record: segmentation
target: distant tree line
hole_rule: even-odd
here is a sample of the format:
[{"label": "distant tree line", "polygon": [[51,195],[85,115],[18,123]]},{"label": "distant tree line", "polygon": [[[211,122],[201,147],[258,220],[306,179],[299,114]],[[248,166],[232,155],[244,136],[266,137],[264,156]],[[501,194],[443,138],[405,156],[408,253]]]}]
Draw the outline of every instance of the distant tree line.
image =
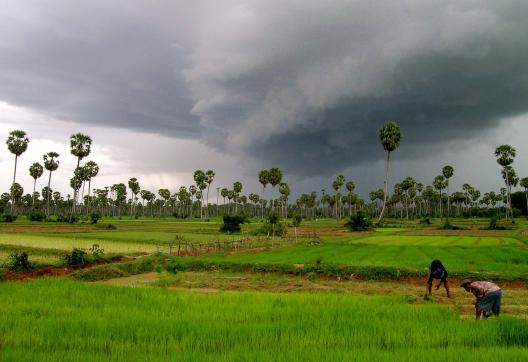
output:
[{"label": "distant tree line", "polygon": [[[262,188],[261,193],[243,194],[243,184],[237,180],[229,187],[214,187],[216,173],[212,170],[196,170],[193,175],[194,183],[172,191],[165,188],[153,191],[142,188],[138,179],[134,177],[125,182],[92,189],[92,181],[100,172],[99,165],[91,160],[86,161],[91,154],[92,140],[89,136],[79,133],[70,136],[70,153],[78,160],[69,181],[71,192],[66,195],[52,189],[52,174],[60,167],[59,153],[51,151],[43,155],[41,161],[34,162],[29,168],[29,175],[33,178],[32,193],[25,193],[23,187],[16,181],[18,160],[27,149],[30,141],[25,132],[19,129],[10,132],[6,142],[8,149],[14,156],[14,167],[11,188],[0,195],[0,212],[11,215],[40,213],[46,218],[69,215],[70,220],[84,214],[98,213],[105,216],[134,216],[194,218],[206,218],[243,213],[251,217],[264,218],[274,212],[283,217],[295,215],[310,218],[342,218],[351,216],[361,211],[381,223],[386,216],[403,219],[430,217],[445,218],[448,223],[451,216],[488,216],[492,214],[512,220],[521,213],[528,213],[528,177],[520,179],[513,167],[516,151],[511,145],[500,145],[494,153],[505,186],[500,189],[483,193],[466,182],[461,189],[451,192],[450,181],[456,173],[451,165],[444,166],[430,184],[426,185],[410,176],[398,182],[389,191],[391,156],[398,148],[404,137],[396,121],[389,121],[379,131],[380,142],[386,153],[386,170],[382,188],[371,191],[365,200],[355,193],[355,182],[339,174],[331,184],[330,193],[325,189],[302,194],[296,199],[291,199],[291,188],[283,179],[283,172],[277,167],[261,170],[256,176]],[[37,191],[37,181],[43,176],[47,176],[46,186]],[[519,185],[524,191],[512,192]]]}]

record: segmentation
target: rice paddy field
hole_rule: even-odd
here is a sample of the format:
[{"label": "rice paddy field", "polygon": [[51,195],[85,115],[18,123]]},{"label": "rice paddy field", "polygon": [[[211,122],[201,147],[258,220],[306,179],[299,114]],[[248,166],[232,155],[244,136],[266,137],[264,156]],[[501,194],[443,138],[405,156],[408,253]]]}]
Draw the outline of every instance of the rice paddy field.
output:
[{"label": "rice paddy field", "polygon": [[[371,361],[523,361],[528,360],[528,224],[522,219],[514,227],[498,231],[483,230],[487,220],[454,220],[464,230],[439,230],[436,224],[424,226],[412,221],[395,223],[392,227],[357,233],[346,231],[341,221],[329,220],[305,221],[297,231],[290,227],[285,238],[252,235],[260,225],[257,221],[244,226],[242,234],[228,235],[218,233],[220,221],[183,221],[171,219],[104,220],[101,225],[33,223],[20,219],[16,223],[0,225],[0,269],[4,280],[0,282],[0,361],[121,361],[167,360],[212,361],[290,361],[294,360]],[[475,321],[471,295],[457,286],[460,278],[469,274],[494,280],[504,291],[501,317]],[[323,272],[326,267],[397,268],[408,271],[412,277],[370,280],[369,274],[344,280]],[[453,298],[448,300],[443,289],[434,292],[431,300],[423,300],[427,268],[433,258],[441,259],[449,272]],[[87,266],[79,270],[64,267],[64,254],[75,248],[87,249],[97,243],[107,254],[123,258]],[[215,243],[222,245],[237,240],[249,247],[227,250],[202,250],[197,255],[168,256],[168,244],[177,235],[192,243]],[[10,253],[25,250],[34,268],[46,273],[11,272],[6,269]],[[282,265],[291,268],[320,267],[320,272],[300,273],[281,272]],[[205,270],[185,269],[185,265],[209,265]],[[263,270],[263,266],[279,266],[274,272]],[[248,271],[236,265],[256,266]]]}]

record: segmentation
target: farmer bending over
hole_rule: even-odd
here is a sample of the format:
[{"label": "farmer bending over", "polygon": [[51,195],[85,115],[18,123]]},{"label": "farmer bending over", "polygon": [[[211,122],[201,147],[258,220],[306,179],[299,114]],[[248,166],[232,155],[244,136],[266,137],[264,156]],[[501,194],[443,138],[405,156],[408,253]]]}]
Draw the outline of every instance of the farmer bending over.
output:
[{"label": "farmer bending over", "polygon": [[448,275],[447,271],[440,260],[436,259],[432,261],[429,270],[429,278],[427,282],[427,289],[425,298],[427,299],[431,295],[431,291],[433,282],[433,279],[440,279],[436,287],[437,291],[442,283],[443,283],[445,287],[448,298],[451,298],[447,280]]},{"label": "farmer bending over", "polygon": [[473,281],[469,279],[464,279],[461,285],[465,290],[474,294],[476,298],[475,303],[474,301],[476,312],[476,318],[479,319],[481,315],[487,318],[493,313],[494,315],[498,316],[500,312],[502,291],[497,285],[491,282],[483,281]]}]

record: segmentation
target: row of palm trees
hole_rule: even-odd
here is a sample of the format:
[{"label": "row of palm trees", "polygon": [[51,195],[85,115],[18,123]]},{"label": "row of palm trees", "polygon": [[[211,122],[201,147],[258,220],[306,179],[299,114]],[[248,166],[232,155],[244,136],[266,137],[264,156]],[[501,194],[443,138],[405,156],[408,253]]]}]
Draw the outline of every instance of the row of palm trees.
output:
[{"label": "row of palm trees", "polygon": [[[355,185],[353,180],[346,180],[345,175],[338,175],[331,184],[334,193],[329,195],[324,188],[319,196],[316,192],[303,194],[292,203],[289,198],[291,193],[290,185],[283,181],[283,172],[276,167],[259,171],[257,178],[262,187],[262,194],[251,193],[247,196],[242,194],[243,184],[236,180],[231,187],[216,187],[216,204],[209,201],[211,187],[217,174],[212,170],[196,170],[193,175],[194,185],[182,186],[174,193],[165,188],[159,189],[157,193],[141,188],[137,178],[131,178],[126,185],[122,183],[92,190],[91,182],[99,173],[99,167],[94,160],[81,164],[91,153],[92,140],[89,136],[79,133],[70,136],[70,153],[78,159],[70,181],[73,197],[68,194],[65,200],[59,192],[51,190],[51,175],[59,166],[59,154],[52,151],[43,155],[43,165],[37,161],[29,166],[29,173],[33,180],[33,193],[24,195],[23,187],[16,182],[18,158],[28,149],[29,139],[24,131],[15,130],[10,133],[6,142],[9,150],[15,157],[13,180],[10,192],[0,195],[0,208],[8,206],[12,214],[18,206],[20,212],[30,212],[37,209],[46,211],[48,217],[53,213],[68,213],[72,215],[97,211],[106,215],[174,215],[182,217],[208,217],[243,212],[262,219],[270,212],[276,211],[284,217],[296,213],[309,217],[329,217],[340,218],[351,215],[359,210],[367,212],[381,223],[386,215],[403,218],[410,218],[426,216],[445,216],[448,222],[453,206],[458,216],[464,210],[477,207],[486,208],[504,207],[506,218],[514,219],[511,198],[512,188],[520,184],[524,189],[528,207],[528,178],[519,179],[512,165],[516,154],[516,149],[509,145],[501,145],[494,151],[506,186],[497,193],[490,191],[481,196],[481,192],[468,184],[464,184],[461,191],[450,192],[450,180],[456,171],[449,165],[444,166],[431,184],[426,186],[410,177],[396,183],[392,193],[388,191],[391,155],[398,148],[404,136],[396,122],[388,121],[379,131],[379,140],[386,153],[386,169],[383,188],[370,192],[366,201],[354,193]],[[48,171],[48,181],[40,195],[36,190],[37,180],[44,174],[44,170]],[[268,184],[272,188],[271,194],[265,195]]]}]

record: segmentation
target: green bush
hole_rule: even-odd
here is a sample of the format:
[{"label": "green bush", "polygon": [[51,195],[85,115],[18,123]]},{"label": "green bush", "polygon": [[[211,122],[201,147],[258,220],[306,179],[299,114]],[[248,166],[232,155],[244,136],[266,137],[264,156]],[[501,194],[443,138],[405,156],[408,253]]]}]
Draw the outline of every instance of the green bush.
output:
[{"label": "green bush", "polygon": [[32,221],[40,222],[46,219],[46,215],[41,211],[35,210],[36,211],[32,211],[28,216],[28,218],[31,222]]},{"label": "green bush", "polygon": [[66,254],[64,257],[66,264],[71,265],[83,265],[87,263],[88,262],[87,257],[87,253],[83,250],[78,248],[74,248],[71,253]]},{"label": "green bush", "polygon": [[76,223],[78,220],[78,216],[76,215],[63,214],[59,214],[57,215],[56,216],[56,222],[67,223]]},{"label": "green bush", "polygon": [[357,214],[351,216],[349,220],[345,225],[347,227],[352,231],[364,231],[368,230],[372,228],[372,222],[370,218],[365,214],[361,211],[360,211],[356,213]]},{"label": "green bush", "polygon": [[114,230],[118,228],[114,225],[109,223],[107,224],[96,224],[96,228],[101,229]]},{"label": "green bush", "polygon": [[93,244],[91,248],[89,249],[93,256],[93,257],[97,259],[101,257],[104,253],[104,249],[103,249],[97,244]]},{"label": "green bush", "polygon": [[186,264],[183,263],[178,261],[173,261],[166,266],[166,269],[167,271],[175,274],[179,272],[180,271],[184,271],[186,268]]},{"label": "green bush", "polygon": [[30,263],[28,258],[28,254],[25,252],[19,252],[15,251],[9,255],[8,264],[7,262],[8,268],[9,270],[16,271],[26,270],[30,269]]},{"label": "green bush", "polygon": [[97,224],[97,223],[101,217],[101,214],[97,212],[92,212],[90,215],[90,220],[91,224]]},{"label": "green bush", "polygon": [[227,232],[232,233],[238,232],[242,231],[240,225],[247,222],[247,217],[244,215],[239,214],[241,215],[239,215],[234,216],[226,215],[223,216],[223,224],[219,231],[222,232]]},{"label": "green bush", "polygon": [[0,214],[0,222],[11,223],[15,221],[16,221],[17,217],[16,215],[13,215],[5,213],[6,214]]}]

